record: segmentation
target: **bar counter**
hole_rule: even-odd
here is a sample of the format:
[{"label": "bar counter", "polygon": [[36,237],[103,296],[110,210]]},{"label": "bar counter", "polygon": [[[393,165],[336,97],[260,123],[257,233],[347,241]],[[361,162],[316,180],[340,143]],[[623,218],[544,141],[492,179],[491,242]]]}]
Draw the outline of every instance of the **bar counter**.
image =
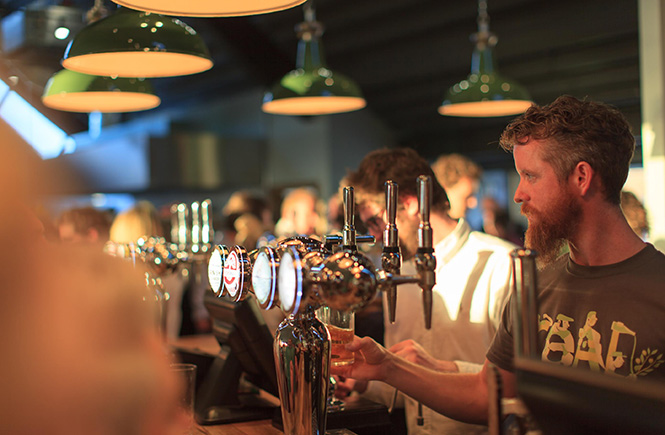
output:
[{"label": "bar counter", "polygon": [[[278,435],[284,433],[273,426],[270,419],[264,420],[252,421],[215,425],[202,425],[198,426],[200,434],[219,435]],[[220,351],[220,345],[212,334],[199,335],[185,336],[169,342],[169,346],[175,351],[180,350],[198,352],[211,355],[217,355]],[[262,397],[275,402],[277,406],[280,400],[266,393]]]},{"label": "bar counter", "polygon": [[281,435],[283,432],[272,426],[271,420],[262,420],[260,421],[256,421],[233,423],[221,425],[199,426],[201,435],[209,434],[210,435]]}]

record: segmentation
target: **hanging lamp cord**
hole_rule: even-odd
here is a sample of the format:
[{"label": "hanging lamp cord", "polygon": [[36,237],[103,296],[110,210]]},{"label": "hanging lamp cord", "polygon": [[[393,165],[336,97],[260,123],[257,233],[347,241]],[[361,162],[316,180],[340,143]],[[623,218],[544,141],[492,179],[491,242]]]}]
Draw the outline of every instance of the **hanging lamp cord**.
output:
[{"label": "hanging lamp cord", "polygon": [[108,14],[108,9],[104,5],[103,0],[95,0],[93,7],[87,11],[86,15],[86,19],[89,24],[99,20],[107,16]]},{"label": "hanging lamp cord", "polygon": [[477,16],[478,31],[471,35],[471,40],[479,49],[483,49],[488,46],[493,47],[497,44],[498,40],[497,36],[489,30],[489,25],[490,19],[487,10],[487,0],[479,0],[478,3],[478,18]]},{"label": "hanging lamp cord", "polygon": [[299,39],[309,40],[313,38],[320,38],[324,31],[324,27],[323,24],[316,20],[316,13],[313,4],[313,0],[308,0],[303,4],[304,18],[304,22],[298,24],[295,28],[296,33]]}]

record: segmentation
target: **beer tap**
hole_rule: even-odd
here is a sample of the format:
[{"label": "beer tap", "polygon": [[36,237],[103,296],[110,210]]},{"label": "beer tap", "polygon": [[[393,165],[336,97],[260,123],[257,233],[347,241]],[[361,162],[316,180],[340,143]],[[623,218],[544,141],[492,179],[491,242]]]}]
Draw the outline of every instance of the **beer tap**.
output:
[{"label": "beer tap", "polygon": [[422,290],[424,315],[426,329],[431,329],[433,296],[432,290],[436,280],[435,274],[436,266],[436,259],[434,255],[432,230],[429,219],[430,215],[432,184],[430,176],[421,175],[418,179],[418,190],[420,214],[420,222],[418,230],[418,248],[415,256],[416,268],[418,273],[419,279],[418,283]]},{"label": "beer tap", "polygon": [[343,201],[345,221],[341,237],[333,235],[324,237],[324,244],[330,246],[341,243],[341,250],[327,257],[316,277],[321,293],[322,303],[332,309],[355,312],[365,307],[375,295],[378,288],[374,266],[370,259],[358,252],[357,243],[374,243],[374,236],[357,236],[354,224],[355,208],[353,187],[344,187],[343,194]]},{"label": "beer tap", "polygon": [[422,288],[425,327],[431,330],[432,312],[432,290],[436,280],[435,272],[436,266],[432,237],[432,231],[429,220],[431,204],[431,180],[429,176],[421,176],[417,179],[420,222],[418,230],[418,247],[415,257],[416,268],[417,272],[415,276],[402,276],[399,269],[400,263],[398,239],[395,218],[398,186],[390,181],[386,183],[386,209],[388,216],[388,221],[384,234],[384,244],[387,239],[387,244],[382,253],[382,269],[376,272],[379,289],[388,295],[389,316],[392,323],[395,319],[396,303],[397,296],[396,285],[411,283],[416,283]]},{"label": "beer tap", "polygon": [[346,186],[343,190],[344,223],[341,236],[337,235],[324,235],[324,247],[329,250],[332,251],[336,245],[341,245],[343,251],[352,252],[357,252],[357,243],[367,243],[374,244],[375,240],[374,236],[368,235],[357,235],[355,227],[355,210],[354,189],[350,186]]},{"label": "beer tap", "polygon": [[[386,212],[388,221],[385,229],[383,233],[383,248],[381,256],[381,266],[384,271],[393,276],[399,276],[401,268],[401,254],[399,245],[398,230],[396,224],[396,214],[398,195],[398,185],[390,179],[386,183]],[[396,313],[397,291],[397,284],[391,280],[384,288],[387,296],[387,300],[389,311],[389,318],[391,323],[395,323]]]}]

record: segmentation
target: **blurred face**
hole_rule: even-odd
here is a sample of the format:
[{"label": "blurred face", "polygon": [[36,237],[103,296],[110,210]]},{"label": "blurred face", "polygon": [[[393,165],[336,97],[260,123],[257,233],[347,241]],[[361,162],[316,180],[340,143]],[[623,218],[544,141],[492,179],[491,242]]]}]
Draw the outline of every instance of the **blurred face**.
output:
[{"label": "blurred face", "polygon": [[468,177],[462,177],[456,184],[445,189],[450,203],[450,209],[449,214],[452,218],[457,219],[464,217],[468,208],[475,208],[477,205],[477,200],[475,194],[478,188],[478,182]]},{"label": "blurred face", "polygon": [[[410,259],[415,255],[417,248],[417,230],[420,222],[418,216],[414,217],[409,215],[403,206],[398,206],[395,223],[398,229],[399,239],[402,255],[406,259]],[[385,207],[377,201],[364,201],[357,206],[358,215],[368,229],[369,233],[375,237],[378,243],[382,243],[383,235],[387,222],[387,217]]]},{"label": "blurred face", "polygon": [[531,140],[527,144],[514,146],[514,157],[516,169],[520,177],[520,181],[515,193],[514,200],[521,205],[521,212],[528,218],[528,228],[525,235],[525,246],[538,252],[539,267],[544,267],[556,258],[564,245],[575,233],[581,213],[581,207],[569,186],[566,182],[561,182],[556,175],[552,166],[541,158],[543,145],[542,141]]}]

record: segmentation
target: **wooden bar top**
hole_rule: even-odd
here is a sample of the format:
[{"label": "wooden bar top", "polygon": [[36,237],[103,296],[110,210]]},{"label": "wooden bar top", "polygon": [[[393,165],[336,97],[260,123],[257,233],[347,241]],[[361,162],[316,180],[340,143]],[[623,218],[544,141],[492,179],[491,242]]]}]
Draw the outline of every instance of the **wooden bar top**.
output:
[{"label": "wooden bar top", "polygon": [[200,434],[205,435],[281,435],[283,432],[272,426],[271,420],[261,420],[259,421],[254,421],[234,423],[222,425],[199,426]]}]

